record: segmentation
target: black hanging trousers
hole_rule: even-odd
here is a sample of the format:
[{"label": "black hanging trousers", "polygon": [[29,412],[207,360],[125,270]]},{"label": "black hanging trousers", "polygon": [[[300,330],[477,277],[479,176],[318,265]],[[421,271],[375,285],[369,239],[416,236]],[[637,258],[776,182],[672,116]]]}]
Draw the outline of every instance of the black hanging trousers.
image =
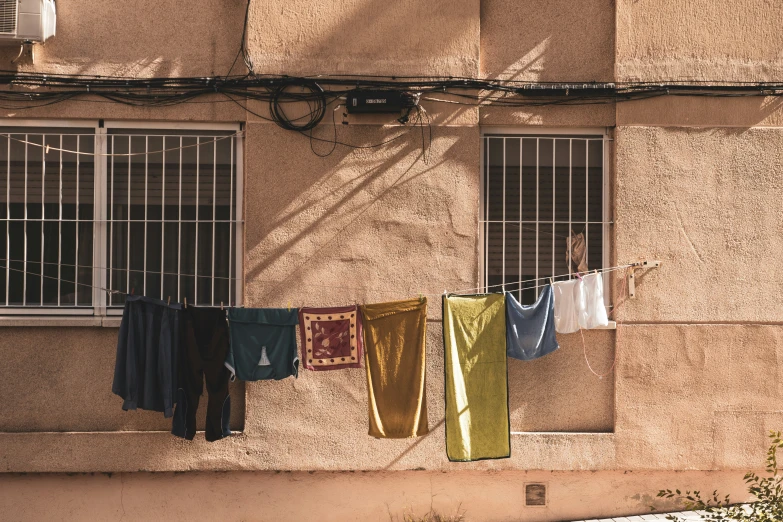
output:
[{"label": "black hanging trousers", "polygon": [[231,373],[224,364],[229,346],[229,337],[225,311],[219,309],[189,306],[182,311],[182,322],[180,338],[180,357],[178,367],[178,398],[172,426],[172,434],[192,441],[196,431],[196,413],[205,380],[208,396],[205,433],[206,441],[215,441],[229,435],[230,400],[228,388]]}]

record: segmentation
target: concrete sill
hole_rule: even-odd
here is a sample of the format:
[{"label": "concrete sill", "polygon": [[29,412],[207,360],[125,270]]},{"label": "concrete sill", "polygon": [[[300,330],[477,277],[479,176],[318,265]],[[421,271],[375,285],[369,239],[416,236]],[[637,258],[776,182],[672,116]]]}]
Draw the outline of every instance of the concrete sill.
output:
[{"label": "concrete sill", "polygon": [[614,321],[609,321],[607,326],[601,326],[593,328],[595,330],[616,330],[618,324]]},{"label": "concrete sill", "polygon": [[10,316],[0,317],[0,327],[105,327],[116,328],[120,326],[121,321],[121,317],[104,317],[86,316],[82,317],[72,316]]}]

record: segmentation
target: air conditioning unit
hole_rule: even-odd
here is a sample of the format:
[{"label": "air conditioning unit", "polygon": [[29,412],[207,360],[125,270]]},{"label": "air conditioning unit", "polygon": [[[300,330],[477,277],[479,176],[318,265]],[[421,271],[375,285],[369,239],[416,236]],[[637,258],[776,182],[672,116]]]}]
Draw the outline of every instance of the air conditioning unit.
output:
[{"label": "air conditioning unit", "polygon": [[55,0],[0,0],[0,44],[18,44],[28,42],[44,42],[50,37],[55,35],[56,23]]}]

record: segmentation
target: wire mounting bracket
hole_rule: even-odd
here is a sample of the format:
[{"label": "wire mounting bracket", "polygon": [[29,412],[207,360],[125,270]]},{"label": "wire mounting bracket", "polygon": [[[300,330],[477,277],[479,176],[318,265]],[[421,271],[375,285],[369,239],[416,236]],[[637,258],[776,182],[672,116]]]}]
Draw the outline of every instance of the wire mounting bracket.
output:
[{"label": "wire mounting bracket", "polygon": [[636,278],[635,274],[636,270],[656,268],[660,267],[662,261],[650,259],[645,259],[632,264],[628,272],[627,279],[628,277],[628,297],[633,300],[636,296],[635,280]]}]

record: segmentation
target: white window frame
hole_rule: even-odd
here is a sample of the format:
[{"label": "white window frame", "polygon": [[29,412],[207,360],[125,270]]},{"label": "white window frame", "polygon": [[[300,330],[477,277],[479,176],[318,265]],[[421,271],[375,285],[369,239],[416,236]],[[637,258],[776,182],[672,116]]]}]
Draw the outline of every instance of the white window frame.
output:
[{"label": "white window frame", "polygon": [[[188,131],[229,131],[240,133],[242,128],[240,123],[207,123],[104,120],[102,125],[100,120],[48,119],[30,119],[0,118],[0,126],[15,127],[93,128],[95,132],[94,187],[93,242],[93,267],[103,267],[93,270],[93,306],[88,308],[26,307],[3,307],[0,311],[0,325],[26,325],[23,315],[30,319],[71,316],[75,319],[83,316],[85,325],[98,325],[93,318],[117,316],[122,314],[122,309],[108,308],[108,294],[101,288],[107,288],[108,262],[107,256],[108,244],[107,200],[108,174],[108,129]],[[235,259],[234,301],[238,306],[244,300],[244,207],[244,144],[243,135],[235,137],[236,152],[234,197],[236,206],[234,247]],[[51,325],[62,325],[57,318]],[[105,326],[117,326],[112,322]]]},{"label": "white window frame", "polygon": [[[539,127],[491,126],[482,126],[480,133],[481,170],[480,187],[480,201],[478,226],[479,248],[479,286],[489,292],[500,292],[504,287],[485,288],[487,284],[486,250],[487,246],[486,242],[487,228],[488,224],[485,220],[486,200],[485,188],[487,174],[485,170],[487,150],[485,146],[486,138],[500,137],[515,138],[531,138],[562,135],[575,137],[580,136],[600,136],[602,140],[602,187],[603,191],[602,206],[602,257],[605,268],[611,265],[611,228],[613,224],[611,203],[611,172],[610,168],[611,152],[610,143],[613,141],[610,128],[602,127],[561,127],[557,128]],[[604,278],[604,298],[606,306],[611,306],[611,295],[609,283],[609,278]],[[538,279],[538,268],[535,275]],[[536,297],[540,289],[536,289]],[[536,283],[541,285],[543,280]],[[557,238],[553,238],[553,244]]]}]

